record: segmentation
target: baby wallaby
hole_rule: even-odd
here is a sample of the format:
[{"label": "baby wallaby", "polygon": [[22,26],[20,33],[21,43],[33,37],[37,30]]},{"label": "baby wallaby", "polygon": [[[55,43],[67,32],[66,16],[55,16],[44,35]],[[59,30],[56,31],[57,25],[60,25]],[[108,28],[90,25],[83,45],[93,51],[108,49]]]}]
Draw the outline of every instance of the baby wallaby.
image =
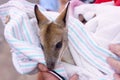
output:
[{"label": "baby wallaby", "polygon": [[40,30],[39,35],[40,33],[40,38],[39,36],[40,40],[41,44],[40,44],[45,56],[45,61],[46,59],[47,66],[50,70],[54,69],[55,65],[58,61],[60,59],[61,61],[61,59],[65,61],[66,62],[74,64],[72,63],[74,63],[68,47],[68,31],[66,25],[66,17],[67,13],[68,5],[67,6],[57,17],[54,21],[49,20],[44,14],[40,11],[39,10],[36,4],[34,9],[35,11],[35,15],[37,19],[38,25]]}]

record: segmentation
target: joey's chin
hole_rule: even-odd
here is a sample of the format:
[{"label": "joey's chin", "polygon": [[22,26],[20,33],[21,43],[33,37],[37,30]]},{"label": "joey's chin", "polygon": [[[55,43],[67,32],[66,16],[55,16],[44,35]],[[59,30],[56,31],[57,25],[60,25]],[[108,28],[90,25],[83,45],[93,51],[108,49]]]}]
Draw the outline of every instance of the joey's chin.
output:
[{"label": "joey's chin", "polygon": [[47,66],[49,70],[53,70],[55,67],[55,63],[50,63],[48,64],[47,65]]}]

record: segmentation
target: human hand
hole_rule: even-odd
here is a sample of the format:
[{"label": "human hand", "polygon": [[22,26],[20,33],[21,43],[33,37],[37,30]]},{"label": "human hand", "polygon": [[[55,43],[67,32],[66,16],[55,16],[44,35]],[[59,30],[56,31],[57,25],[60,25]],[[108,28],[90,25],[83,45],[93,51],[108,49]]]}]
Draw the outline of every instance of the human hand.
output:
[{"label": "human hand", "polygon": [[72,4],[69,4],[73,7],[78,6],[85,3],[81,2],[83,1],[77,0],[71,0],[70,3]]},{"label": "human hand", "polygon": [[[110,65],[116,72],[114,75],[115,79],[116,80],[120,80],[120,61],[117,60],[110,57],[109,58],[108,56],[107,61]],[[114,53],[118,56],[120,57],[120,44],[113,44],[109,46],[110,51]]]},{"label": "human hand", "polygon": [[[40,70],[38,77],[38,80],[59,80],[59,78],[54,75],[53,74],[49,72],[48,68],[43,64],[39,64],[38,67]],[[77,80],[78,79],[78,75],[76,74],[75,73],[72,77],[71,76],[69,80]]]},{"label": "human hand", "polygon": [[69,10],[69,14],[72,16],[74,16],[74,11],[75,7],[79,6],[79,5],[83,4],[83,2],[79,0],[70,0]]}]

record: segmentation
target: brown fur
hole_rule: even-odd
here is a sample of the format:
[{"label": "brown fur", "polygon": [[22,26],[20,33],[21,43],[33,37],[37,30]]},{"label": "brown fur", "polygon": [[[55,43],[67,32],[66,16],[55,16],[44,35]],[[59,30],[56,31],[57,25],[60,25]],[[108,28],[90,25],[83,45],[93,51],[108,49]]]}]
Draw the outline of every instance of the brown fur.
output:
[{"label": "brown fur", "polygon": [[[47,65],[47,66],[50,70],[54,69],[56,62],[57,64],[58,59],[62,59],[62,61],[63,61],[74,64],[74,62],[69,50],[68,45],[68,33],[66,25],[66,20],[67,10],[68,6],[62,11],[56,19],[55,21],[51,21],[46,18],[46,16],[45,16],[39,11],[37,6],[35,6],[35,13],[37,21],[38,21],[38,25],[40,29],[40,33],[39,31],[40,36],[41,48],[42,48],[44,52],[45,58]],[[38,80],[42,80],[43,78],[42,79],[42,74],[41,71],[38,75]]]},{"label": "brown fur", "polygon": [[[53,68],[54,70],[55,65],[58,60],[58,58],[61,58],[64,53],[66,53],[67,50],[69,52],[68,48],[67,44],[68,46],[68,39],[67,35],[68,36],[67,32],[66,21],[67,10],[68,6],[62,11],[56,19],[57,20],[53,21],[48,20],[46,16],[45,16],[39,11],[37,6],[35,6],[35,13],[38,23],[38,25],[40,29],[40,38],[41,46],[44,52],[45,57],[47,65],[48,68],[52,70]],[[68,53],[67,57],[69,58],[64,57],[64,61],[69,62],[69,59],[68,58],[72,59],[71,58],[70,53]]]}]

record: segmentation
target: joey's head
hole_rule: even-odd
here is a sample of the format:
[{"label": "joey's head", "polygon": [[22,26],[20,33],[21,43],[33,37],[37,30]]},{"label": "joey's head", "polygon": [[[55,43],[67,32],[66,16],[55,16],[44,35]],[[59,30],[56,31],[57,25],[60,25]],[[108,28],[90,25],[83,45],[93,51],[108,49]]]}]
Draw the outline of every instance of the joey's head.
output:
[{"label": "joey's head", "polygon": [[36,4],[34,9],[35,11],[35,15],[37,19],[38,23],[38,24],[40,31],[39,33],[40,37],[39,36],[40,40],[41,44],[40,43],[42,50],[43,48],[43,50],[45,57],[47,65],[47,66],[49,69],[53,69],[54,68],[57,61],[61,54],[60,54],[62,50],[67,43],[67,33],[66,22],[66,18],[67,10],[68,6],[60,13],[54,21],[52,21],[48,19],[47,18],[44,14],[40,11],[39,10]]}]

